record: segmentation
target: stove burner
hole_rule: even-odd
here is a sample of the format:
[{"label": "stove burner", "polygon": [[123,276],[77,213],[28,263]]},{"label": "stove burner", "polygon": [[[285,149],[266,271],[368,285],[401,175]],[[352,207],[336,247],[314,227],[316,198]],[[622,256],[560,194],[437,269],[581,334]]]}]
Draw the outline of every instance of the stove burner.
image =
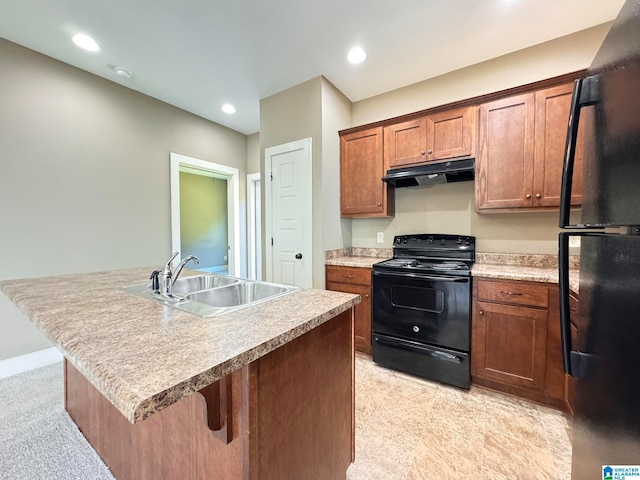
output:
[{"label": "stove burner", "polygon": [[386,261],[385,262],[386,265],[395,267],[416,266],[419,264],[418,260],[414,259],[410,259],[394,258],[395,259],[390,259]]},{"label": "stove burner", "polygon": [[464,269],[468,268],[467,265],[461,262],[444,262],[440,263],[436,263],[431,265],[431,268],[438,270],[457,270]]}]

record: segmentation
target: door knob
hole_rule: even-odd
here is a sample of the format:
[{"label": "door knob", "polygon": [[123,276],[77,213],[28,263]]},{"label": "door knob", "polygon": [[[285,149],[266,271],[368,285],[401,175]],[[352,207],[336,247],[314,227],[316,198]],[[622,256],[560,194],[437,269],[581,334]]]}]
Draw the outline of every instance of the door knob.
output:
[{"label": "door knob", "polygon": [[303,257],[301,253],[297,253],[295,256],[296,259],[302,259],[302,257]]}]

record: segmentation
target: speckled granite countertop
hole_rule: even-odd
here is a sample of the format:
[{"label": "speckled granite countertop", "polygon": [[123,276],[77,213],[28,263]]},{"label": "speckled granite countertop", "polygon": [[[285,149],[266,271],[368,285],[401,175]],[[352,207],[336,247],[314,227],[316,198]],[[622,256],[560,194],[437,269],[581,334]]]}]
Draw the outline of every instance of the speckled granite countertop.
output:
[{"label": "speckled granite countertop", "polygon": [[[559,277],[558,271],[557,256],[553,255],[532,254],[477,253],[475,263],[472,269],[472,275],[478,277],[551,283],[558,283]],[[569,285],[571,290],[578,293],[579,279],[579,256],[570,256],[570,266]]]},{"label": "speckled granite countertop", "polygon": [[393,257],[393,249],[362,248],[347,248],[343,249],[331,250],[325,252],[325,265],[371,268],[374,264],[389,258]]},{"label": "speckled granite countertop", "polygon": [[139,421],[261,357],[350,308],[360,300],[357,295],[314,289],[305,289],[254,306],[213,318],[202,318],[127,292],[121,287],[145,282],[152,268],[127,270],[31,279],[0,281],[0,288],[47,336],[79,371],[132,423]]},{"label": "speckled granite countertop", "polygon": [[[557,255],[535,254],[477,253],[475,263],[472,269],[472,275],[476,277],[552,283],[558,283],[558,276]],[[333,250],[325,252],[325,261],[327,265],[359,267],[371,268],[373,264],[387,258],[391,258],[393,254],[392,249],[374,249],[346,248],[348,249]],[[578,293],[579,275],[579,256],[570,256],[570,289]]]}]

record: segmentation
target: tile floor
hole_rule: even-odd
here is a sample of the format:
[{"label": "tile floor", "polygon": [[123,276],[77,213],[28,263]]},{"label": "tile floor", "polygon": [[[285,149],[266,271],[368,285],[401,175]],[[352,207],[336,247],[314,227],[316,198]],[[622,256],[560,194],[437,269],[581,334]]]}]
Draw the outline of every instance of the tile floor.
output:
[{"label": "tile floor", "polygon": [[425,480],[429,479],[484,480],[569,480],[571,455],[570,424],[566,416],[561,412],[501,394],[474,387],[468,392],[382,368],[373,363],[370,356],[356,354],[356,461],[348,470],[347,480]]}]

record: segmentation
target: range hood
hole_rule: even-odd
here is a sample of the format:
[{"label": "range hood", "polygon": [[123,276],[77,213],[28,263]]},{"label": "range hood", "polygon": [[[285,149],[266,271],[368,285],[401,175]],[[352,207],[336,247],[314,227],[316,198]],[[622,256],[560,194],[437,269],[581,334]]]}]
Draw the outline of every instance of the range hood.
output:
[{"label": "range hood", "polygon": [[394,187],[430,186],[441,183],[447,183],[474,180],[474,172],[475,158],[465,158],[462,159],[409,167],[388,170],[386,176],[381,179]]}]

